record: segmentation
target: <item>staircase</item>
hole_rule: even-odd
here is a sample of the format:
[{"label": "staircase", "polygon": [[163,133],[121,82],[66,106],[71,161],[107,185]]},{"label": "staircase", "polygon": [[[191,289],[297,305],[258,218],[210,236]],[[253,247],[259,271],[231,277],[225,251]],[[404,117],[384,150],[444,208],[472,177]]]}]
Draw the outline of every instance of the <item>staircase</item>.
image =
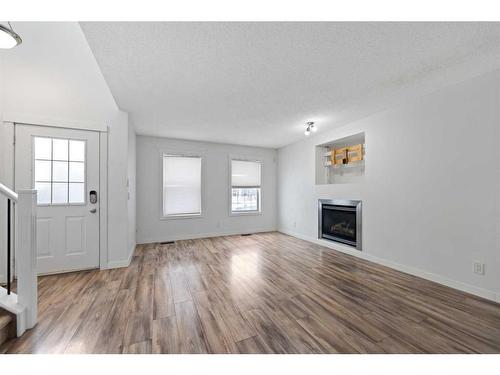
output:
[{"label": "staircase", "polygon": [[[37,321],[37,284],[36,261],[36,190],[21,190],[16,193],[4,185],[0,183],[0,197],[6,199],[7,227],[5,242],[6,256],[5,269],[0,269],[0,274],[6,283],[5,288],[0,285],[0,345],[14,335],[19,337],[28,329],[33,328]],[[16,273],[12,266],[13,247],[15,243]],[[11,283],[16,275],[16,294],[11,289]],[[4,242],[3,237],[0,241],[0,247]]]},{"label": "staircase", "polygon": [[6,342],[7,340],[16,336],[15,322],[12,316],[8,313],[0,309],[0,354],[1,352],[1,348],[2,344]]}]

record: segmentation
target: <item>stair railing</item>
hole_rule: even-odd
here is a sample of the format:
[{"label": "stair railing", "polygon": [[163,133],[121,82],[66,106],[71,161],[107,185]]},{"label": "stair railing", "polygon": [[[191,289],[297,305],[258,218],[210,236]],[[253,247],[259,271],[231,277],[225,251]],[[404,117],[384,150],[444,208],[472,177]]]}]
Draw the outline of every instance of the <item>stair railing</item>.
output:
[{"label": "stair railing", "polygon": [[[37,283],[36,260],[36,224],[37,194],[37,190],[21,190],[16,193],[4,185],[0,183],[0,195],[3,195],[7,200],[7,232],[6,236],[7,254],[7,279],[6,281],[8,302],[13,304],[15,308],[21,309],[17,317],[17,326],[18,336],[27,329],[31,328],[37,323]],[[15,243],[16,255],[17,277],[17,297],[11,292],[12,268],[12,244]],[[14,242],[12,239],[13,225],[16,218]],[[16,210],[16,215],[13,215],[13,208],[15,204]]]},{"label": "stair railing", "polygon": [[7,240],[6,242],[7,268],[6,277],[7,295],[11,295],[11,283],[12,277],[11,273],[12,263],[11,259],[12,243],[11,239],[12,231],[12,224],[11,203],[18,203],[18,195],[14,192],[2,184],[0,184],[0,192],[6,197],[7,203],[7,229],[6,236]]}]

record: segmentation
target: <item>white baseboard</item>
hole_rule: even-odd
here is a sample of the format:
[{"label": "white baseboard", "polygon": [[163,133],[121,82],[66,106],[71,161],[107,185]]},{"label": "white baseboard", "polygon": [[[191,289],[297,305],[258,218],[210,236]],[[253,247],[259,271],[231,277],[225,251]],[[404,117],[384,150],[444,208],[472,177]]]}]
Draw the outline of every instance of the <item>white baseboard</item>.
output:
[{"label": "white baseboard", "polygon": [[500,303],[500,291],[496,292],[448,278],[444,276],[436,274],[381,258],[375,256],[362,251],[355,250],[347,246],[320,239],[307,236],[284,229],[278,229],[279,232],[332,249],[360,258],[385,266],[389,267],[402,272],[428,280],[468,293],[499,303]]},{"label": "white baseboard", "polygon": [[136,245],[135,245],[129,250],[129,254],[127,259],[123,260],[108,262],[108,266],[107,269],[122,268],[127,267],[130,265],[133,254],[135,250]]},{"label": "white baseboard", "polygon": [[137,245],[138,244],[134,242],[134,243],[129,251],[128,260],[130,264],[131,258],[132,258]]},{"label": "white baseboard", "polygon": [[247,231],[243,231],[239,230],[235,231],[226,231],[207,233],[192,234],[166,237],[148,238],[142,239],[138,241],[138,244],[146,244],[150,243],[163,242],[174,241],[195,239],[215,237],[224,236],[236,235],[257,233],[274,232],[278,230],[273,228],[273,229],[266,228],[264,229],[259,229]]}]

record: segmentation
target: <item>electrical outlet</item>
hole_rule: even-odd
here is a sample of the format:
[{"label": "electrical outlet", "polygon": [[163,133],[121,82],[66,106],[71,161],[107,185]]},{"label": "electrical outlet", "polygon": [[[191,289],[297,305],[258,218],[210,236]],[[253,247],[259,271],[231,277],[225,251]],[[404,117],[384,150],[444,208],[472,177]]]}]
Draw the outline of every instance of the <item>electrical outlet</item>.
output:
[{"label": "electrical outlet", "polygon": [[294,228],[296,228],[296,224],[295,220],[293,224]]},{"label": "electrical outlet", "polygon": [[478,262],[474,262],[473,265],[473,271],[475,274],[484,275],[485,273],[485,264],[483,263]]}]

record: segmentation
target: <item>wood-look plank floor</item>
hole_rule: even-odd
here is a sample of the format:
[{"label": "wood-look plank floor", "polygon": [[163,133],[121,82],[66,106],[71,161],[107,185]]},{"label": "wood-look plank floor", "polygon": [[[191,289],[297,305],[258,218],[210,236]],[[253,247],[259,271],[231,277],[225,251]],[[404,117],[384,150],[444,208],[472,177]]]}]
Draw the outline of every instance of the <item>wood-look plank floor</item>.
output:
[{"label": "wood-look plank floor", "polygon": [[500,353],[500,305],[418,278],[279,233],[263,233],[246,237],[234,236],[182,241],[169,245],[152,244],[137,246],[130,267],[104,271],[91,271],[39,277],[39,324],[20,338],[9,341],[0,350],[5,353],[477,353]]}]

